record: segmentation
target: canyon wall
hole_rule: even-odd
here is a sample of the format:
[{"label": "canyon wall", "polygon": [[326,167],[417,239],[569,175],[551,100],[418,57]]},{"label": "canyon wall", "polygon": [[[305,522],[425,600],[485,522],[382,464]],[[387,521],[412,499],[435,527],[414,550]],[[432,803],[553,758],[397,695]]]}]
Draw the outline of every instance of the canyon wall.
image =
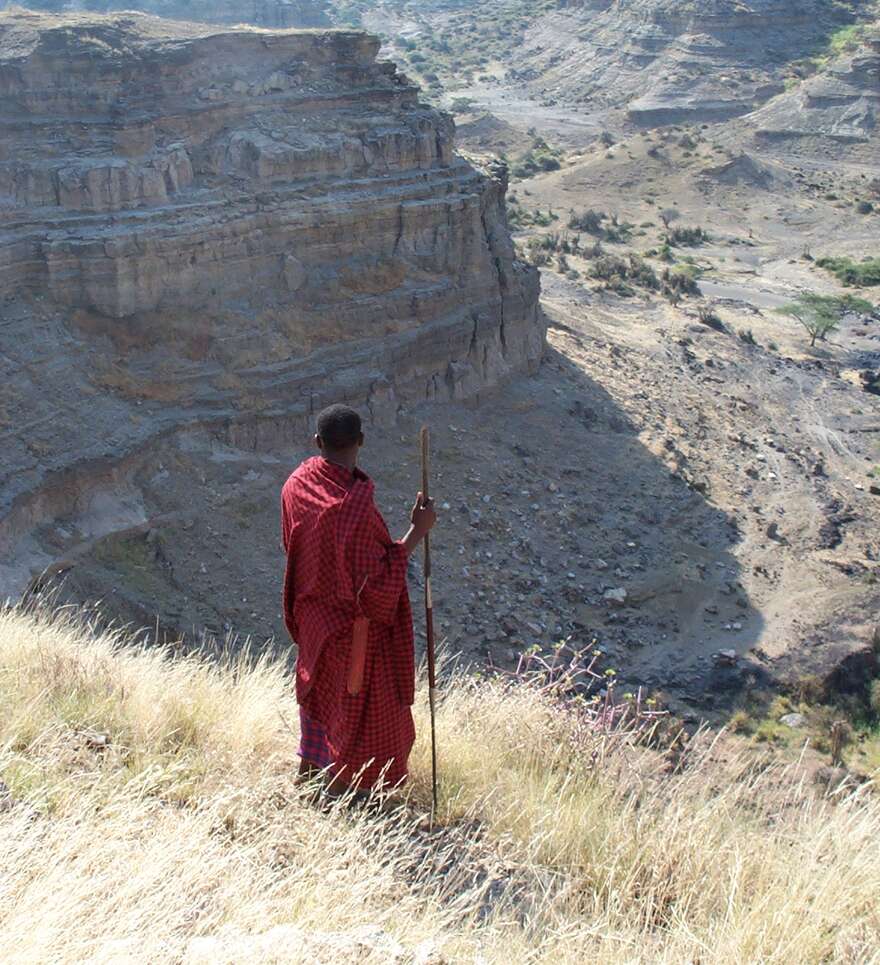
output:
[{"label": "canyon wall", "polygon": [[420,102],[417,89],[389,63],[377,62],[378,40],[359,32],[273,32],[249,28],[223,29],[165,21],[138,14],[65,16],[9,11],[0,18],[0,298],[3,309],[0,361],[0,559],[0,595],[22,579],[22,559],[46,561],[37,529],[82,499],[93,473],[102,478],[159,438],[210,424],[219,438],[281,439],[279,424],[303,433],[311,415],[332,400],[349,400],[380,420],[425,399],[469,397],[539,363],[544,344],[536,270],[516,260],[505,216],[506,171],[500,164],[483,171],[455,153],[452,120]]},{"label": "canyon wall", "polygon": [[823,52],[835,30],[853,20],[853,10],[827,0],[752,0],[748,4],[733,0],[569,0],[534,22],[510,67],[510,75],[546,97],[589,104],[593,110],[625,107],[629,120],[644,126],[721,121],[746,114],[783,92],[789,62]]},{"label": "canyon wall", "polygon": [[[280,29],[297,28],[318,28],[330,26],[328,11],[328,0],[246,0],[242,3],[231,0],[136,0],[128,3],[124,0],[30,0],[24,6],[56,13],[68,13],[75,10],[104,13],[114,10],[135,10],[170,19],[225,24],[249,23],[263,27]],[[19,4],[0,1],[0,10]]]}]

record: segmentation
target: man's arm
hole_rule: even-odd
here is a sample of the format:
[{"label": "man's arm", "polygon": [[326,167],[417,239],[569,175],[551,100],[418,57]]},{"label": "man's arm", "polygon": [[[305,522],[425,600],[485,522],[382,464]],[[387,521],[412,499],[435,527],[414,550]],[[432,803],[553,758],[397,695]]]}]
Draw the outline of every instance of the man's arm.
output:
[{"label": "man's arm", "polygon": [[423,495],[420,491],[410,515],[411,524],[407,532],[401,541],[408,555],[411,555],[427,534],[432,529],[436,522],[436,513],[433,499],[424,500]]}]

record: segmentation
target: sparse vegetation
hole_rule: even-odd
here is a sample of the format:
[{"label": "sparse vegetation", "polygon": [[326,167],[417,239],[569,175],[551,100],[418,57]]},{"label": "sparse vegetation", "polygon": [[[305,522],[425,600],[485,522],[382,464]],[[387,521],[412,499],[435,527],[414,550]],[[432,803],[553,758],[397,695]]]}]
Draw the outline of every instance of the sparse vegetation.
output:
[{"label": "sparse vegetation", "polygon": [[880,285],[880,257],[867,257],[860,262],[856,262],[846,257],[827,257],[817,259],[815,263],[819,267],[830,271],[844,285],[850,287],[871,287]]},{"label": "sparse vegetation", "polygon": [[609,215],[605,213],[590,209],[580,214],[572,213],[569,219],[568,227],[575,230],[584,231],[600,239],[610,243],[625,243],[632,237],[634,226],[627,222],[621,222],[616,214]]},{"label": "sparse vegetation", "polygon": [[538,210],[529,210],[519,206],[512,206],[508,213],[508,220],[511,226],[517,229],[533,226],[538,227],[548,227],[559,220],[559,216],[549,209],[545,212]]},{"label": "sparse vegetation", "polygon": [[[872,794],[821,796],[797,769],[698,735],[681,747],[667,737],[655,742],[621,716],[563,698],[559,680],[457,679],[443,688],[438,721],[443,760],[439,827],[425,835],[406,811],[376,816],[336,808],[325,814],[305,804],[291,783],[296,711],[283,666],[242,658],[215,667],[196,657],[172,660],[164,651],[127,646],[120,636],[95,639],[68,621],[6,611],[0,618],[1,775],[8,789],[1,828],[7,901],[0,900],[0,936],[24,960],[129,957],[153,961],[184,958],[193,937],[260,933],[289,924],[308,934],[328,931],[327,907],[332,901],[334,933],[375,922],[411,948],[428,938],[451,961],[481,958],[494,965],[540,960],[619,962],[621,949],[644,949],[656,961],[831,961],[873,950],[880,941],[872,897],[880,890],[880,866],[874,857],[880,829],[880,805]],[[430,768],[424,693],[420,693],[411,800],[418,808],[427,800]]]},{"label": "sparse vegetation", "polygon": [[514,177],[523,179],[531,177],[539,173],[560,169],[562,152],[560,149],[551,147],[542,137],[535,137],[532,147],[524,156],[513,164],[511,168],[511,173]]},{"label": "sparse vegetation", "polygon": [[667,234],[667,243],[674,247],[695,247],[706,243],[709,239],[708,233],[701,227],[677,227]]},{"label": "sparse vegetation", "polygon": [[796,319],[806,330],[810,337],[810,345],[814,346],[817,340],[822,341],[839,328],[841,322],[846,315],[857,312],[864,313],[873,311],[873,306],[865,300],[847,296],[825,296],[812,293],[803,293],[794,302],[777,309],[779,313]]},{"label": "sparse vegetation", "polygon": [[659,212],[659,216],[666,231],[668,232],[672,223],[680,219],[681,216],[679,211],[675,208],[664,208]]},{"label": "sparse vegetation", "polygon": [[606,217],[604,213],[590,209],[579,215],[572,213],[568,223],[569,228],[575,229],[586,232],[597,237],[601,237],[604,232],[603,223]]},{"label": "sparse vegetation", "polygon": [[652,292],[660,289],[660,281],[652,268],[642,259],[636,255],[632,254],[625,258],[610,254],[604,254],[594,260],[591,269],[591,276],[604,282],[603,288],[624,296],[635,295],[635,286]]},{"label": "sparse vegetation", "polygon": [[724,331],[724,325],[721,319],[715,311],[709,306],[700,306],[698,310],[698,318],[701,323],[717,331]]}]

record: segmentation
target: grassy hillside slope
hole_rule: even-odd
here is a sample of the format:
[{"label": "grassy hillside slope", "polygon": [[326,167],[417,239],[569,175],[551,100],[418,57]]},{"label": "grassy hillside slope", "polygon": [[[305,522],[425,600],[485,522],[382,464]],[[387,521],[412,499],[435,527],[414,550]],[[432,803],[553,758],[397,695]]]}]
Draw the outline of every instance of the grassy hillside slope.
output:
[{"label": "grassy hillside slope", "polygon": [[740,756],[721,739],[696,738],[682,757],[649,749],[622,731],[609,733],[597,712],[560,699],[534,682],[451,679],[439,712],[443,813],[433,832],[421,825],[429,777],[423,692],[418,696],[419,731],[410,801],[394,814],[377,816],[339,806],[326,813],[303,802],[293,785],[296,715],[285,670],[278,664],[235,657],[223,665],[139,646],[119,635],[92,637],[80,616],[29,615],[13,609],[0,613],[0,942],[6,962],[60,961],[691,962],[875,962],[880,941],[880,806],[870,786],[821,797],[796,768]]}]

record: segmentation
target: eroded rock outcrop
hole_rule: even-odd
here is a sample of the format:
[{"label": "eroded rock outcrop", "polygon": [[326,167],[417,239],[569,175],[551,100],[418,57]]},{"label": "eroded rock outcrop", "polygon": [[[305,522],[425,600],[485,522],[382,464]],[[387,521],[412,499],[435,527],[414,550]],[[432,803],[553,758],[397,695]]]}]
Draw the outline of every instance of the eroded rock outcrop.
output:
[{"label": "eroded rock outcrop", "polygon": [[[225,436],[268,437],[258,424],[292,426],[331,400],[348,399],[384,418],[414,401],[469,396],[537,363],[544,347],[536,271],[516,260],[505,217],[506,171],[500,166],[484,171],[455,154],[452,120],[419,102],[418,92],[391,64],[377,62],[378,41],[359,32],[271,32],[245,28],[219,30],[138,15],[53,17],[18,11],[0,16],[0,299],[5,304],[0,361],[0,426],[5,448],[0,477],[0,557],[44,559],[34,529],[80,495],[89,472],[104,476],[159,436],[211,422]],[[17,564],[0,574],[0,596],[20,580],[24,569]]]},{"label": "eroded rock outcrop", "polygon": [[[247,0],[243,3],[232,0],[136,0],[129,2],[120,0],[29,0],[28,7],[52,12],[91,11],[104,13],[113,10],[136,10],[170,19],[225,24],[251,23],[262,27],[280,29],[329,27],[331,23],[328,13],[328,0]],[[17,5],[0,0],[0,8]]]},{"label": "eroded rock outcrop", "polygon": [[783,91],[783,67],[792,59],[821,50],[831,32],[844,21],[848,12],[827,0],[753,0],[747,4],[734,0],[567,0],[560,10],[543,16],[527,34],[511,73],[547,94],[588,103],[595,108],[626,108],[631,121],[650,126],[684,122],[724,120],[747,113]]},{"label": "eroded rock outcrop", "polygon": [[836,58],[824,71],[808,79],[761,109],[750,120],[758,136],[765,139],[818,138],[844,142],[868,142],[880,133],[880,33],[868,38],[856,51]]}]

